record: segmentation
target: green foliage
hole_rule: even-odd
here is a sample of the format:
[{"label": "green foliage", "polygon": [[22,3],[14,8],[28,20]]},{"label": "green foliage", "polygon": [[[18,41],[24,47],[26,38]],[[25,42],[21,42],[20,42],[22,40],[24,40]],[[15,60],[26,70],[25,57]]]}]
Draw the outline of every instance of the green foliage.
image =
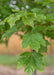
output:
[{"label": "green foliage", "polygon": [[54,30],[54,25],[52,25],[47,28],[49,30]]},{"label": "green foliage", "polygon": [[26,71],[28,75],[29,75],[34,72],[35,69],[38,69],[39,71],[43,71],[44,69],[43,57],[40,53],[32,52],[34,53],[26,52],[22,54],[21,54],[19,58],[18,59],[18,68],[22,68],[20,67],[25,66],[25,73]]},{"label": "green foliage", "polygon": [[[50,37],[52,39],[54,39],[54,9],[53,11],[54,5],[54,0],[43,0],[45,1],[41,0],[16,0],[16,1],[16,3],[14,4],[10,2],[12,1],[10,0],[0,0],[0,9],[1,7],[0,13],[1,11],[0,16],[1,17],[0,21],[1,19],[0,24],[0,43],[8,43],[8,41],[12,34],[14,34],[14,33],[18,35],[23,39],[22,46],[24,48],[28,47],[28,46],[32,49],[31,52],[27,52],[21,55],[20,56],[18,60],[18,66],[19,68],[23,66],[25,66],[25,70],[27,73],[29,75],[33,72],[34,72],[35,68],[40,71],[43,71],[44,65],[42,61],[42,57],[41,53],[43,52],[47,52],[47,45],[49,45],[49,42],[45,40],[45,36]],[[21,31],[25,34],[23,35],[17,33],[20,32]],[[11,4],[14,6],[12,7],[10,7]],[[14,2],[15,0],[13,0]],[[5,38],[5,42],[4,40]],[[34,53],[33,51],[34,49]],[[31,62],[30,60],[31,58]]]},{"label": "green foliage", "polygon": [[[45,45],[45,41],[40,33],[32,34],[31,36],[28,32],[25,36],[24,34],[23,43],[22,42],[23,48],[26,48],[28,46],[32,47],[30,48],[37,51],[38,51],[39,47],[40,49],[40,45],[46,46]],[[36,40],[36,41],[35,42],[35,40]]]},{"label": "green foliage", "polygon": [[2,35],[2,39],[0,40],[3,40],[6,36],[6,40],[8,40],[13,33],[18,31],[17,30],[17,29],[13,27],[14,28],[9,29],[11,30],[6,31],[6,33]]},{"label": "green foliage", "polygon": [[47,45],[51,45],[50,44],[46,39],[46,46],[45,47],[41,45],[39,51],[40,52],[47,52]]},{"label": "green foliage", "polygon": [[45,1],[41,0],[35,0],[35,2],[54,2],[54,0],[43,0]]}]

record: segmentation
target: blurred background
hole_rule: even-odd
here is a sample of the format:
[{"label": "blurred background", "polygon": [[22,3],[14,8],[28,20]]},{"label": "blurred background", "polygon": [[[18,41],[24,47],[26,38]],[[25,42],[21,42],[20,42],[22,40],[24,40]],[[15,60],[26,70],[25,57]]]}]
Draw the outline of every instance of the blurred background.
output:
[{"label": "blurred background", "polygon": [[[24,68],[22,68],[18,70],[17,69],[17,61],[18,55],[28,50],[29,52],[31,49],[29,47],[24,50],[22,47],[22,39],[18,36],[14,34],[10,37],[9,41],[8,46],[7,48],[5,44],[0,44],[0,75],[26,75],[26,73],[24,73]],[[46,60],[45,65],[46,65],[45,69],[43,73],[36,71],[36,74],[39,75],[54,75],[54,40],[49,39],[51,38],[45,38],[49,40],[50,43],[51,41],[51,45],[47,47],[47,53],[44,53],[45,56],[44,57],[45,62]]]},{"label": "blurred background", "polygon": [[[22,68],[18,70],[17,67],[17,61],[18,55],[26,51],[30,51],[31,49],[29,47],[25,49],[22,48],[22,39],[17,35],[13,34],[10,38],[8,44],[8,48],[4,43],[0,44],[0,75],[26,75],[26,73],[24,73],[24,68]],[[47,47],[47,53],[42,53],[45,55],[43,59],[46,61],[45,64],[46,65],[45,69],[43,73],[36,71],[36,75],[54,75],[54,40],[49,39],[51,38],[45,38],[48,39],[51,44],[51,45]],[[6,17],[12,13],[12,9],[18,9],[16,10],[20,9],[17,7],[20,6],[20,4],[21,4],[19,0],[0,0],[0,21],[4,19]],[[22,4],[22,9],[24,9],[23,5]],[[28,8],[27,4],[25,8]],[[18,4],[19,1],[19,5]]]}]

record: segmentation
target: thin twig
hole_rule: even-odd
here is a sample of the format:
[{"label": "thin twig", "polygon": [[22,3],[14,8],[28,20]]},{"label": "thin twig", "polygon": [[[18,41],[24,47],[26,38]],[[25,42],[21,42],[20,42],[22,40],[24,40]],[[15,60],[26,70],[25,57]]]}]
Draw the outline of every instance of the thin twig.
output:
[{"label": "thin twig", "polygon": [[31,31],[28,25],[27,26],[29,31],[31,35],[32,35]]},{"label": "thin twig", "polygon": [[17,30],[23,30],[21,29],[27,26],[25,25],[23,26]]}]

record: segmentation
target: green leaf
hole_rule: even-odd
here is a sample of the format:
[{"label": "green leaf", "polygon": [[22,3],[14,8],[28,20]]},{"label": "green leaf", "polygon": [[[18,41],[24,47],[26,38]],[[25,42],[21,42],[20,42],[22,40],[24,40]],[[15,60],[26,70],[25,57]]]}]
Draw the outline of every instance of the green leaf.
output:
[{"label": "green leaf", "polygon": [[31,11],[35,13],[39,13],[40,14],[41,13],[41,9],[39,8],[33,8]]},{"label": "green leaf", "polygon": [[46,20],[46,16],[42,14],[37,14],[37,21],[40,22],[42,21],[40,20]]},{"label": "green leaf", "polygon": [[11,16],[12,18],[12,15],[10,15],[10,16],[6,18],[2,21],[0,22],[0,26],[1,25],[8,21]]},{"label": "green leaf", "polygon": [[42,72],[43,71],[45,66],[44,63],[43,59],[43,55],[42,55],[39,53],[34,52],[33,55],[34,59],[36,63],[35,62],[36,68],[36,69]]},{"label": "green leaf", "polygon": [[0,25],[6,22],[8,22],[11,28],[14,26],[16,21],[19,20],[20,20],[21,15],[20,15],[16,13],[15,15],[11,15],[5,19],[3,19],[5,20],[1,22]]},{"label": "green leaf", "polygon": [[54,32],[48,31],[46,32],[46,36],[52,38],[50,39],[54,39]]},{"label": "green leaf", "polygon": [[25,25],[30,25],[28,26],[34,27],[34,18],[27,16],[26,17],[22,17],[22,20]]},{"label": "green leaf", "polygon": [[41,45],[39,51],[39,52],[43,53],[41,52],[47,52],[47,46],[51,44],[47,41],[49,40],[45,40],[46,42],[46,47],[45,47]]},{"label": "green leaf", "polygon": [[50,27],[49,25],[47,29],[50,30],[54,30],[54,25],[51,25]]},{"label": "green leaf", "polygon": [[20,67],[25,66],[25,72],[27,72],[27,75],[29,75],[35,71],[35,69],[40,70],[38,71],[43,71],[44,69],[43,56],[40,54],[35,52],[31,53],[30,52],[26,52],[21,55],[20,56],[18,59],[18,66],[17,64],[18,68],[22,68]]},{"label": "green leaf", "polygon": [[39,51],[40,52],[47,52],[47,47],[45,47],[41,45]]},{"label": "green leaf", "polygon": [[14,25],[16,20],[14,17],[12,17],[8,20],[8,24],[9,22],[11,29]]},{"label": "green leaf", "polygon": [[[35,33],[37,34],[33,34],[30,41],[31,41],[30,46],[31,47],[33,48],[31,49],[38,50],[40,48],[40,44],[41,45],[45,46],[45,41],[40,33]],[[33,46],[32,47],[32,45],[33,45]]]},{"label": "green leaf", "polygon": [[47,19],[46,17],[47,21],[48,21],[54,24],[54,13],[51,13],[46,15]]},{"label": "green leaf", "polygon": [[43,2],[43,0],[35,0],[35,2]]},{"label": "green leaf", "polygon": [[12,28],[2,35],[1,41],[2,40],[4,39],[2,38],[6,38],[8,40],[15,31],[16,33],[17,29],[14,27]]},{"label": "green leaf", "polygon": [[46,28],[40,25],[36,25],[32,30],[31,32],[34,33],[38,32],[45,33]]},{"label": "green leaf", "polygon": [[27,33],[26,35],[25,33],[22,44],[23,48],[26,48],[28,46],[32,47],[30,48],[36,50],[37,52],[40,47],[40,45],[46,46],[45,43],[45,41],[40,33],[36,33],[31,35]]},{"label": "green leaf", "polygon": [[25,57],[29,57],[30,53],[31,52],[25,52],[19,56],[18,59],[18,63],[17,61],[18,65],[17,63],[18,66],[17,67],[18,69],[24,66],[26,61],[27,61],[27,58]]},{"label": "green leaf", "polygon": [[21,12],[20,10],[18,14],[22,16],[20,17],[27,16],[27,11],[21,10]]},{"label": "green leaf", "polygon": [[47,41],[49,40],[46,40],[46,46],[50,45],[51,44]]},{"label": "green leaf", "polygon": [[20,20],[21,15],[16,14],[9,18],[9,20],[7,21],[10,25],[10,27],[13,27],[14,26],[16,21],[19,20]]},{"label": "green leaf", "polygon": [[30,40],[30,34],[28,34],[30,33],[26,34],[23,36],[23,40],[22,44],[23,48],[25,48],[29,46]]},{"label": "green leaf", "polygon": [[43,0],[45,1],[41,0],[35,0],[35,2],[54,2],[54,0]]}]

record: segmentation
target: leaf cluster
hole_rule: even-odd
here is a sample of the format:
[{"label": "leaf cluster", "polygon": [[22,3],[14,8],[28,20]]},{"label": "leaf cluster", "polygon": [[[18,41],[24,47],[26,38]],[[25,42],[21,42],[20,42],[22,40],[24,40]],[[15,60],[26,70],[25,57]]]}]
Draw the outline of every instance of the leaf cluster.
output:
[{"label": "leaf cluster", "polygon": [[[37,0],[39,1],[35,0],[17,0],[19,1],[15,0],[17,1],[16,4],[13,4],[19,8],[20,9],[15,10],[17,9],[12,8],[9,6],[10,0],[5,1],[7,0],[1,0],[0,3],[1,3],[0,8],[1,8],[1,12],[0,16],[1,14],[0,29],[0,43],[8,43],[8,41],[12,34],[16,34],[20,36],[23,40],[22,45],[23,48],[27,48],[28,46],[30,47],[32,51],[30,52],[26,52],[20,55],[17,62],[18,62],[18,66],[17,67],[19,68],[23,66],[25,66],[25,73],[26,71],[28,75],[30,75],[33,71],[34,73],[35,68],[36,69],[40,71],[43,71],[44,69],[44,63],[42,58],[44,57],[40,54],[43,52],[47,52],[47,46],[50,45],[48,41],[46,39],[45,41],[45,36],[50,37],[52,39],[54,39],[54,0],[44,0],[44,3],[43,0]],[[18,32],[20,32],[20,31],[24,33],[24,35],[19,34]],[[3,4],[5,4],[4,8],[3,5]],[[8,1],[8,3],[6,2]],[[5,38],[5,42],[4,40]],[[34,49],[34,53],[33,51]]]}]

